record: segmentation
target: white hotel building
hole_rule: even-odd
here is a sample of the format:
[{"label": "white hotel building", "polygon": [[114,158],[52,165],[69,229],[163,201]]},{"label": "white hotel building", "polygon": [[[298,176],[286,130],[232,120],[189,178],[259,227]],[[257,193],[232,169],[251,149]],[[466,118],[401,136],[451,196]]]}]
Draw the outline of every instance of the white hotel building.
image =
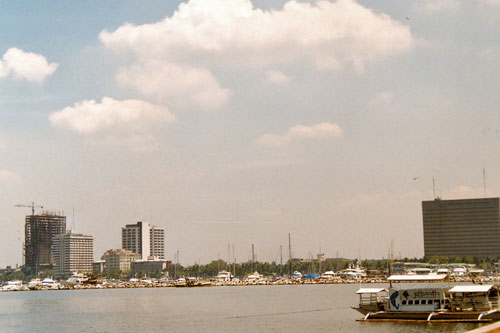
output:
[{"label": "white hotel building", "polygon": [[164,228],[144,222],[138,222],[135,224],[128,224],[122,228],[122,248],[124,249],[141,255],[142,260],[146,260],[150,257],[155,257],[161,260],[165,260],[165,253]]}]

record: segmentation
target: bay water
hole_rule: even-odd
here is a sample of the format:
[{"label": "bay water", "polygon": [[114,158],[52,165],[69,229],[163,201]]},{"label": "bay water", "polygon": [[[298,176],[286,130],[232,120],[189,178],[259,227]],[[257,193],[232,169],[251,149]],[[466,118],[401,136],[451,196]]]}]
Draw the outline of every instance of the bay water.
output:
[{"label": "bay water", "polygon": [[0,293],[0,332],[201,332],[319,332],[463,332],[479,327],[480,324],[392,323],[356,322],[362,315],[350,308],[358,304],[358,297],[355,293],[360,285],[338,284],[321,285],[248,286],[226,287],[113,289],[9,292]]}]

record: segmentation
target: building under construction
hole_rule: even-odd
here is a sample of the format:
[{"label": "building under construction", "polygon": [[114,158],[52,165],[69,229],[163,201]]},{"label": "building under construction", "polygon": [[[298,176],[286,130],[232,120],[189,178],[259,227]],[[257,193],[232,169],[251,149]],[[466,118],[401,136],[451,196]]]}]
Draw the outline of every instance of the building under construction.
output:
[{"label": "building under construction", "polygon": [[54,262],[52,250],[53,237],[62,234],[66,233],[66,217],[61,214],[43,212],[39,215],[28,215],[25,219],[25,269],[28,274],[37,274],[41,271],[54,268]]}]

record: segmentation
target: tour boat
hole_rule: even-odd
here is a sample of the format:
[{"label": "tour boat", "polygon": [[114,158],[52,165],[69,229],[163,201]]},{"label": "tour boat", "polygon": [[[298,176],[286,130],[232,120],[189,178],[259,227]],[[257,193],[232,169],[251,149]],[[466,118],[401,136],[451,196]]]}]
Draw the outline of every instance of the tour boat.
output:
[{"label": "tour boat", "polygon": [[392,321],[403,322],[407,321],[422,322],[484,322],[500,320],[499,303],[500,285],[474,285],[459,285],[452,287],[440,287],[436,286],[422,287],[374,288],[361,288],[356,292],[360,297],[359,307],[352,307],[365,316],[359,321]]}]

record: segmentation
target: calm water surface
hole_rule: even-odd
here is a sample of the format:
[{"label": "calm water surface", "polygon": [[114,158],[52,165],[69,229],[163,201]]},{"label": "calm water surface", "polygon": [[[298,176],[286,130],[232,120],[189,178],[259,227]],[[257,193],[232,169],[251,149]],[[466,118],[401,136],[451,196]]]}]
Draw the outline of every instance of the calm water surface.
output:
[{"label": "calm water surface", "polygon": [[478,327],[478,324],[411,324],[389,323],[363,323],[354,321],[361,316],[349,307],[357,304],[359,298],[354,294],[360,285],[296,285],[292,286],[259,286],[237,287],[128,289],[10,292],[0,294],[0,332],[146,332],[169,331],[248,332],[277,331],[308,332],[321,331],[346,332],[462,332]]}]

